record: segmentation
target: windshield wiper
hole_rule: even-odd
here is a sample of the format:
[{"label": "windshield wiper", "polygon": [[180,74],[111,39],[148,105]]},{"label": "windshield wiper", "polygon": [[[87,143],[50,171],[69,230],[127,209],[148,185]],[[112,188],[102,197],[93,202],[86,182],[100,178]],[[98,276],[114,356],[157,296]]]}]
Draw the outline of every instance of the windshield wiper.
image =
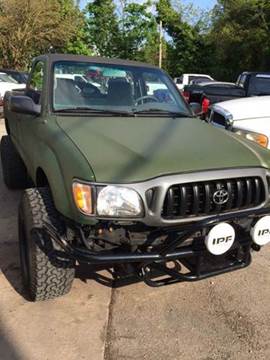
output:
[{"label": "windshield wiper", "polygon": [[167,114],[173,117],[189,117],[187,118],[195,117],[190,114],[189,114],[182,112],[172,111],[161,109],[151,108],[149,109],[143,110],[133,111],[134,114],[149,114],[153,115],[160,114]]},{"label": "windshield wiper", "polygon": [[195,117],[191,115],[186,113],[181,112],[177,112],[160,109],[155,109],[155,108],[144,110],[133,111],[131,112],[122,110],[104,109],[99,109],[88,107],[74,107],[72,108],[64,108],[56,110],[54,111],[57,113],[75,113],[80,112],[98,114],[108,114],[122,116],[135,116],[141,114],[157,115],[158,114],[166,114],[173,117]]},{"label": "windshield wiper", "polygon": [[121,110],[99,109],[87,107],[74,107],[72,108],[64,108],[56,110],[55,111],[55,112],[60,113],[81,112],[90,113],[109,114],[117,115],[134,116],[134,113],[132,112],[125,111]]}]

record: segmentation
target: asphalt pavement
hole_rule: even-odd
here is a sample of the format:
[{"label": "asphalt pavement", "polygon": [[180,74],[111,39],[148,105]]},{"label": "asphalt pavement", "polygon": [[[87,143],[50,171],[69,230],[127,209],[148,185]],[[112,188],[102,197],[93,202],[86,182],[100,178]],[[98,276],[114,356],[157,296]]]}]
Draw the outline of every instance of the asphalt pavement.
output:
[{"label": "asphalt pavement", "polygon": [[[19,269],[17,227],[17,209],[21,191],[8,191],[0,178],[0,360],[78,360],[82,359],[93,360],[103,359],[107,360],[138,359],[157,360],[161,359],[198,360],[265,360],[270,358],[270,246],[264,248],[261,252],[253,254],[253,262],[249,268],[232,273],[194,283],[182,283],[159,288],[151,288],[141,283],[122,286],[118,283],[105,282],[103,277],[107,272],[84,268],[78,269],[73,288],[69,294],[59,299],[38,303],[27,302],[22,288]],[[4,132],[3,122],[0,121],[0,137]]]}]

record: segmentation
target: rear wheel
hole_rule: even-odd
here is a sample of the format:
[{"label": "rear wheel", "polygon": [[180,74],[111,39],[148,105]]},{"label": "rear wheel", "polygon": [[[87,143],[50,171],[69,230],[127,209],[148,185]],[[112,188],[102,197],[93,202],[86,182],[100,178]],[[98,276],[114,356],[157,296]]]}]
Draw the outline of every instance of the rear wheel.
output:
[{"label": "rear wheel", "polygon": [[74,261],[65,257],[60,247],[48,236],[42,231],[45,222],[49,223],[58,232],[62,233],[64,229],[52,200],[51,194],[48,188],[34,188],[25,190],[21,202],[19,209],[19,239],[22,279],[30,300],[37,301],[52,299],[70,292],[75,273],[75,266]]},{"label": "rear wheel", "polygon": [[1,155],[2,169],[4,181],[7,187],[11,189],[22,189],[27,187],[29,183],[29,179],[28,175],[27,170],[11,139],[10,136],[7,135],[2,137],[1,142]]}]

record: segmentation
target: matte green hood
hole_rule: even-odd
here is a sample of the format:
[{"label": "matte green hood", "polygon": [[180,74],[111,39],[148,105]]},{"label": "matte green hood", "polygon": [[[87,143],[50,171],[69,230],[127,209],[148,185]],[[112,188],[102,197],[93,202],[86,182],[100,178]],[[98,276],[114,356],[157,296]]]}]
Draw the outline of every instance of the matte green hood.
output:
[{"label": "matte green hood", "polygon": [[269,167],[270,159],[269,152],[250,142],[246,142],[237,136],[213,127],[195,118],[137,117],[88,117],[60,116],[56,118],[58,124],[72,140],[87,159],[94,172],[97,182],[105,182],[122,183],[140,181],[167,174],[198,171],[214,169],[257,166]]}]

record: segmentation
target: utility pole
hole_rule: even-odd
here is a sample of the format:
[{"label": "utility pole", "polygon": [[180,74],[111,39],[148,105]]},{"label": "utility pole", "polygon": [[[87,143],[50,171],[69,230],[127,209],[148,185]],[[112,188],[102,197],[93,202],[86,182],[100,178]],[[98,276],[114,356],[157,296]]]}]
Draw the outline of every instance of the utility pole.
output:
[{"label": "utility pole", "polygon": [[162,65],[162,33],[163,31],[162,22],[160,19],[159,28],[159,66],[161,69]]}]

